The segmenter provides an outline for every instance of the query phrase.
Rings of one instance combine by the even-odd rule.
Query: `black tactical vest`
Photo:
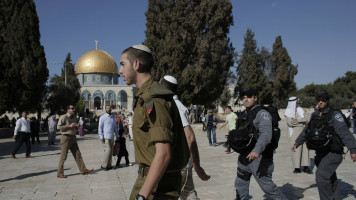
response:
[[[270,111],[271,109],[263,106],[259,106],[248,112],[246,110],[240,114],[236,123],[236,129],[229,132],[228,143],[233,150],[241,154],[247,154],[251,152],[255,146],[256,143],[259,136],[259,134],[253,124],[253,120],[255,119],[258,112],[263,109],[270,113],[272,118],[272,136],[271,143],[267,145],[266,149],[261,154],[266,158],[273,157],[274,150],[278,147],[278,143],[280,135],[280,130],[278,127],[278,122],[280,119],[278,113],[278,109],[276,113]],[[276,127],[273,126],[276,124]]]
[[[343,151],[343,147],[341,142],[338,136],[334,131],[334,127],[329,125],[329,121],[332,120],[332,115],[334,111],[332,108],[328,113],[322,114],[322,116],[315,114],[312,115],[310,120],[308,124],[307,123],[308,128],[305,133],[307,135],[305,135],[307,140],[306,144],[308,148],[319,152],[327,152],[342,153]]]

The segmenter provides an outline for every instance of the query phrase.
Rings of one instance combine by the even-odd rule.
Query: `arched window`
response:
[[[99,110],[100,109],[104,108],[102,107],[103,93],[99,90],[95,91],[93,94],[94,104],[94,108]]]
[[[110,90],[106,93],[105,97],[106,103],[105,105],[109,105],[113,108],[111,109],[116,109],[116,96],[114,92],[115,91]]]
[[[122,90],[118,93],[118,106],[119,104],[121,108],[126,108],[127,110],[127,95],[126,91]]]

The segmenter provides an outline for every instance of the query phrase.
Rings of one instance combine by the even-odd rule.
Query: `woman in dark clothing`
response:
[[[124,130],[122,129],[120,129],[119,132],[119,138],[114,142],[117,143],[117,141],[120,145],[119,149],[120,147],[119,153],[117,159],[116,167],[119,167],[120,165],[121,159],[124,155],[125,158],[126,164],[126,166],[132,166],[132,165],[129,161],[129,156],[128,152],[126,148],[126,141],[125,137],[123,137]]]

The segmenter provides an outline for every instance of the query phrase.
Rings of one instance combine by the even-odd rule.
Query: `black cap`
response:
[[[327,91],[323,90],[319,90],[321,91],[318,91],[316,95],[316,99],[317,101],[322,100],[329,100],[330,97]]]
[[[245,96],[249,97],[249,98],[253,96],[257,96],[257,92],[253,89],[251,88],[247,88],[245,89],[241,92],[241,93],[240,97],[243,98]]]

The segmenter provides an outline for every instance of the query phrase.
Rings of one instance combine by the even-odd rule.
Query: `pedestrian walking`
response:
[[[178,199],[181,188],[181,169],[187,164],[189,157],[189,151],[181,121],[179,116],[179,112],[173,101],[173,93],[154,80],[150,73],[153,66],[153,57],[149,47],[142,45],[135,45],[123,51],[120,61],[120,72],[125,82],[129,85],[134,84],[139,88],[134,97],[134,102],[133,106],[135,115],[133,119],[133,132],[136,162],[139,166],[139,173],[130,196],[130,200],[139,199]]]
[[[32,144],[35,144],[35,139],[37,139],[37,142],[39,145],[40,141],[39,136],[40,126],[40,122],[34,117],[32,117],[30,122],[31,136]]]
[[[292,151],[296,151],[299,146],[306,142],[308,148],[314,150],[316,154],[315,159],[315,163],[317,167],[316,173],[316,182],[318,189],[320,199],[325,200],[342,199],[343,197],[341,191],[339,182],[336,173],[337,168],[342,163],[343,146],[346,146],[350,151],[350,156],[352,161],[356,163],[356,140],[349,130],[342,113],[338,110],[336,110],[329,106],[329,101],[330,97],[326,90],[321,90],[316,94],[316,99],[319,109],[312,113],[311,118],[302,132],[298,137],[292,147]]]
[[[122,128],[119,132],[119,136],[116,140],[115,143],[119,143],[119,154],[117,156],[116,168],[119,168],[122,157],[125,157],[126,166],[132,166],[132,165],[129,161],[129,154],[126,147],[126,139],[127,138],[123,137],[124,130],[123,132]]]
[[[85,136],[84,135],[84,122],[83,117],[80,117],[79,120],[79,125],[80,125],[78,130],[80,138],[81,137]]]
[[[236,129],[236,121],[238,118],[238,117],[233,111],[231,107],[232,106],[227,106],[226,109],[225,108],[227,114],[225,123],[220,126],[220,129],[225,126],[228,125],[229,131],[229,132],[235,129]],[[226,153],[231,153],[231,149],[229,145],[226,142],[227,148]]]
[[[178,82],[173,76],[166,75],[161,79],[160,84],[164,85],[168,89],[172,91],[175,95],[173,97],[179,111],[180,116],[184,130],[190,153],[191,156],[186,167],[183,168],[181,172],[182,176],[182,187],[180,197],[181,200],[199,200],[194,184],[193,180],[192,171],[193,166],[200,179],[204,181],[209,180],[210,176],[206,174],[204,169],[200,165],[200,160],[198,147],[193,129],[191,127],[189,121],[189,113],[188,109],[184,106],[178,98],[177,92]]]
[[[78,124],[78,120],[75,115],[75,108],[72,104],[67,107],[67,113],[61,116],[59,119],[57,127],[61,132],[62,135],[61,140],[61,154],[58,167],[57,177],[60,178],[67,178],[67,177],[64,173],[64,162],[65,162],[67,158],[68,150],[70,150],[73,155],[78,167],[80,171],[83,175],[90,173],[94,170],[92,169],[90,170],[86,168],[76,139],[76,132],[80,125]]]
[[[102,115],[99,120],[98,135],[99,133],[100,140],[104,145],[104,157],[101,166],[101,168],[107,171],[108,170],[112,169],[112,158],[114,143],[114,137],[118,138],[119,136],[115,117],[111,114],[112,109],[110,105],[106,105],[108,106],[105,106],[106,114]]]
[[[207,125],[206,127],[207,131],[207,136],[209,143],[210,147],[211,146],[213,145],[215,148],[216,144],[216,131],[217,119],[215,115],[214,115],[212,110],[208,110],[207,115],[205,117],[205,121]],[[213,136],[213,140],[211,139],[211,135]]]
[[[133,118],[133,113],[131,112],[129,112],[127,119],[128,117],[128,127],[130,139],[131,142],[133,139],[133,134],[132,130],[133,132],[132,128]]]
[[[269,144],[271,143],[272,137],[272,118],[268,111],[260,107],[257,103],[257,94],[255,90],[249,88],[242,90],[241,94],[242,102],[246,109],[244,113],[244,117],[240,117],[238,120],[238,126],[234,131],[238,134],[252,133],[256,134],[257,139],[253,143],[243,144],[239,143],[241,150],[238,159],[237,177],[235,181],[236,195],[236,199],[248,199],[249,195],[249,188],[251,176],[253,176],[261,188],[263,192],[271,198],[275,200],[287,199],[272,180],[272,174],[274,170],[273,153],[274,149],[270,148]],[[242,146],[248,146],[249,148],[242,149]]]
[[[56,116],[54,115],[52,115],[49,120],[48,123],[48,145],[54,145],[56,137],[57,127],[57,123]]]
[[[290,143],[290,146],[292,146],[304,128],[305,125],[308,120],[305,116],[304,111],[299,105],[299,100],[298,98],[293,96],[294,97],[290,97],[288,101],[288,105],[284,114],[286,118],[286,120],[289,130],[288,139]],[[309,151],[307,148],[306,144],[302,144],[294,151],[296,152],[291,151],[292,164],[293,164],[294,169],[293,173],[301,173],[301,167],[303,167],[303,172],[310,174],[314,173],[309,169],[310,165]]]
[[[14,131],[14,135],[12,138],[16,140],[17,142],[16,146],[10,155],[13,159],[16,159],[16,156],[15,156],[17,152],[21,147],[24,142],[26,146],[26,158],[32,158],[31,153],[30,134],[31,129],[30,128],[30,124],[28,120],[27,119],[27,112],[22,112],[21,116],[23,116],[21,118],[16,121],[16,123]]]

